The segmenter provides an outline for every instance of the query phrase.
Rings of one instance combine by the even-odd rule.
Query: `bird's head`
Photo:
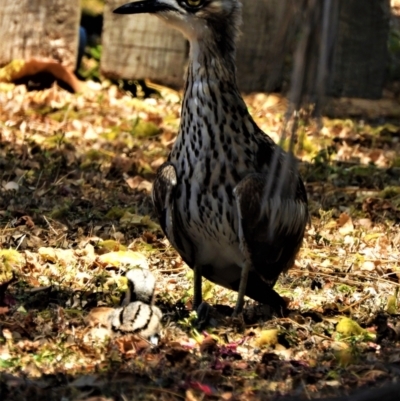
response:
[[[239,0],[143,0],[126,4],[113,11],[117,14],[137,14],[146,13],[153,14],[163,19],[165,22],[179,30],[190,40],[198,40],[205,39],[211,35],[229,35],[231,40],[235,40],[237,31],[241,21],[240,12],[241,5]]]

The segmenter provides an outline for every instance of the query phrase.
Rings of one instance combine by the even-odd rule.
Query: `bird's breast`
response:
[[[235,187],[247,174],[251,173],[253,168],[254,149],[250,149],[248,144],[241,142],[241,137],[238,133],[233,131],[233,126],[227,118],[224,125],[219,124],[214,113],[208,110],[206,105],[202,108],[192,107],[193,115],[184,109],[180,132],[172,150],[169,160],[175,165],[178,178],[176,191],[174,211],[184,234],[194,246],[196,264],[206,265],[210,264],[219,269],[230,268],[234,265],[241,266],[243,259],[243,255],[240,249],[238,235],[238,213],[233,191]],[[199,119],[200,113],[205,114]]]
[[[211,265],[218,270],[228,268],[228,266],[241,266],[243,255],[239,248],[238,233],[238,217],[237,210],[233,195],[233,191],[235,184],[232,180],[222,180],[219,172],[220,166],[214,164],[209,171],[205,160],[198,160],[192,170],[192,176],[187,175],[187,170],[178,172],[181,178],[177,187],[175,203],[175,209],[176,217],[181,223],[183,234],[189,238],[195,249],[195,264],[200,265]]]

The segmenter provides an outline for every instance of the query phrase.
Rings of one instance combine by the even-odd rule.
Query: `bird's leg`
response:
[[[244,255],[245,259],[244,263],[242,267],[237,300],[233,316],[237,316],[242,312],[244,304],[244,297],[246,293],[248,278],[251,267],[251,257],[244,237],[242,216],[241,201],[241,195],[238,191],[239,184],[234,191],[236,202],[238,214],[238,236],[240,244],[240,247]]]
[[[237,300],[234,311],[233,316],[237,316],[242,312],[244,304],[244,297],[246,293],[249,271],[250,271],[251,263],[250,261],[246,261],[246,262],[242,269],[241,274]]]
[[[194,295],[193,306],[193,310],[197,310],[197,309],[200,305],[202,302],[202,270],[201,266],[195,266],[194,269]]]

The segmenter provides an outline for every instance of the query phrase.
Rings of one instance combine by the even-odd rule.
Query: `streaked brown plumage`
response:
[[[308,216],[306,191],[296,169],[292,168],[285,172],[283,182],[279,177],[287,156],[265,133],[259,129],[250,115],[236,85],[235,64],[235,43],[240,23],[240,4],[238,0],[146,0],[128,4],[117,9],[116,13],[150,13],[155,14],[180,31],[189,39],[191,48],[179,134],[167,162],[159,168],[153,189],[153,200],[162,227],[167,237],[189,266],[194,269],[194,304],[196,308],[201,302],[201,276],[218,284],[239,292],[234,313],[241,313],[245,295],[278,309],[286,307],[284,301],[272,288],[281,272],[290,268],[301,245]],[[275,154],[279,163],[271,179],[270,170]]]

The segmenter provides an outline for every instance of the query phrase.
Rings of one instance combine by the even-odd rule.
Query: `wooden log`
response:
[[[335,50],[332,83],[328,94],[338,97],[352,97],[376,99],[381,97],[385,79],[388,57],[388,44],[390,16],[390,0],[371,0],[367,1],[351,0],[341,0],[339,17],[338,36]]]
[[[4,66],[14,60],[19,59],[27,60],[33,58],[44,59],[48,58],[58,61],[64,66],[73,70],[75,69],[79,36],[80,6],[80,0],[17,0],[1,0],[0,15],[0,66]]]
[[[162,21],[151,15],[117,16],[112,14],[112,10],[125,2],[120,0],[110,0],[105,7],[102,41],[103,45],[101,68],[103,75],[111,78],[142,79],[148,78],[156,82],[175,87],[182,88],[184,81],[184,70],[187,60],[188,45],[182,34],[169,27]],[[277,59],[268,58],[269,50],[274,40],[274,35],[277,31],[279,19],[276,15],[282,13],[284,9],[282,0],[248,0],[243,7],[243,18],[244,22],[237,52],[238,76],[239,86],[244,92],[259,91],[269,91],[280,85],[283,63],[283,56],[277,63]]]
[[[278,89],[281,84],[285,55],[282,51],[277,54],[277,47],[276,45],[277,37],[280,33],[280,25],[284,11],[288,14],[292,13],[293,7],[284,0],[248,0],[243,3],[242,9],[243,21],[241,28],[242,32],[239,39],[237,50],[237,65],[238,83],[240,90],[247,93],[252,92],[268,92]]]
[[[102,74],[109,78],[142,79],[147,78],[155,82],[176,88],[182,88],[184,81],[184,69],[187,61],[188,45],[182,34],[171,28],[153,15],[118,15],[112,14],[112,10],[125,3],[125,0],[109,0],[106,4],[104,14],[104,21],[102,39],[103,49],[101,61],[101,68]]]
[[[182,35],[151,15],[117,16],[112,14],[112,10],[126,1],[122,0],[109,0],[104,15],[103,48],[101,68],[104,75],[114,78],[137,79],[148,79],[177,88],[182,88],[184,80],[184,68],[187,58],[187,43]],[[281,88],[284,74],[284,66],[296,45],[296,36],[313,21],[303,21],[305,6],[312,7],[315,2],[294,2],[290,0],[245,0],[243,4],[243,17],[242,34],[238,43],[237,56],[238,83],[242,92],[269,92]],[[389,0],[371,0],[366,3],[355,0],[341,0],[336,44],[333,59],[334,67],[329,80],[328,95],[367,98],[376,98],[380,97],[384,81],[387,55]]]

